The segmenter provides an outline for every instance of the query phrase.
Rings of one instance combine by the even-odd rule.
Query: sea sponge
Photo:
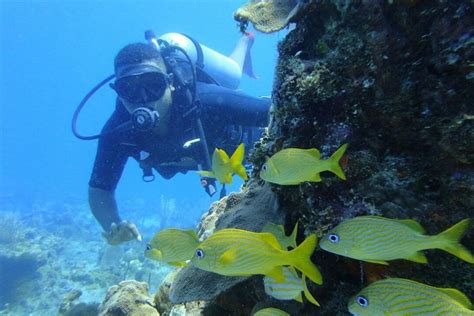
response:
[[[282,29],[287,26],[292,18],[299,12],[303,5],[303,1],[299,0],[253,0],[238,9],[234,14],[234,19],[242,23],[252,22],[255,28],[260,31],[266,33],[274,32]]]

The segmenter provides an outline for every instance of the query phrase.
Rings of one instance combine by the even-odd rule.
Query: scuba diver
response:
[[[103,235],[109,244],[113,245],[134,239],[141,240],[141,236],[135,224],[120,218],[114,192],[129,157],[136,159],[143,171],[143,181],[154,181],[154,170],[165,179],[169,179],[178,173],[184,173],[194,170],[211,170],[210,156],[216,147],[231,152],[242,142],[249,148],[260,136],[262,128],[267,125],[270,99],[251,96],[236,90],[243,73],[255,78],[251,65],[250,50],[254,39],[251,33],[243,34],[229,58],[199,43],[191,37],[177,33],[167,33],[157,39],[151,30],[144,33],[149,43],[136,43],[127,45],[119,51],[114,60],[114,75],[109,76],[92,89],[80,103],[74,114],[72,125],[73,133],[81,139],[99,139],[95,160],[89,183],[88,197],[92,213],[104,230]],[[98,136],[82,136],[77,131],[76,124],[79,113],[87,101],[96,91],[114,78],[110,86],[117,94],[115,109]],[[214,178],[200,177],[201,184],[211,197],[217,190]]]

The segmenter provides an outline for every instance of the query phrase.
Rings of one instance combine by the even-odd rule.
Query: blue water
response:
[[[50,220],[36,221],[42,225],[47,222],[51,227],[71,225],[78,234],[83,228],[81,223],[87,223],[91,233],[99,239],[100,229],[87,210],[87,186],[98,142],[77,140],[71,133],[71,117],[79,101],[95,84],[113,72],[113,59],[118,50],[129,43],[143,41],[144,30],[153,29],[158,35],[168,32],[180,32],[188,34],[207,46],[227,55],[231,52],[240,35],[231,14],[246,1],[162,1],[91,1],[1,0],[0,8],[0,213],[31,214],[30,220],[48,215]],[[159,178],[152,183],[144,183],[141,179],[142,173],[136,162],[130,159],[117,189],[117,198],[122,217],[140,223],[146,219],[152,222],[162,209],[174,203],[180,217],[176,218],[175,226],[189,226],[196,222],[212,201],[203,191],[195,174],[179,175],[169,181]],[[257,81],[243,76],[240,88],[252,95],[270,95],[277,54],[276,44],[285,35],[284,31],[273,35],[257,34],[252,54],[255,73],[261,77]],[[97,133],[113,110],[115,97],[112,89],[104,88],[88,103],[79,120],[79,130],[84,134]],[[237,190],[240,183],[237,179],[231,190]],[[52,231],[59,239],[63,230]],[[82,215],[84,222],[71,223]]]

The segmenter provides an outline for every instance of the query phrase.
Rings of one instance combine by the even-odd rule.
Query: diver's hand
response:
[[[205,190],[207,194],[211,197],[217,192],[216,182],[214,178],[206,177],[201,177],[200,181],[202,186]]]
[[[103,232],[102,235],[107,241],[110,245],[116,245],[128,241],[135,239],[142,242],[142,238],[135,224],[131,223],[127,221],[123,221],[117,224],[115,223],[111,223],[111,228],[109,232]]]

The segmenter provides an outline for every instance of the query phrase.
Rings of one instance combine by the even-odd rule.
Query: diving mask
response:
[[[135,66],[117,72],[117,78],[114,83],[110,85],[112,89],[114,89],[119,96],[130,103],[143,103],[152,102],[160,99],[164,94],[169,82],[169,76],[161,71],[159,68],[148,65],[140,65],[139,67]]]

